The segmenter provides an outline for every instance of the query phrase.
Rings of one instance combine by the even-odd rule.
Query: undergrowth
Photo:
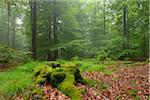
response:
[[[38,68],[42,68],[44,66],[48,66],[49,62],[45,61],[43,62],[33,61],[29,61],[29,62],[23,65],[16,67],[15,68],[8,71],[0,72],[0,95],[3,94],[7,97],[9,97],[13,96],[18,93],[22,93],[24,91],[29,87],[34,84],[34,76],[33,69]],[[111,73],[111,71],[107,69],[105,65],[103,64],[98,64],[92,60],[75,60],[71,61],[59,60],[56,62],[60,62],[58,63],[69,66],[70,65],[77,65],[80,71],[81,72],[90,71],[88,72],[96,71],[100,71],[104,73],[106,75],[110,75]],[[73,92],[72,90],[69,90],[69,86],[73,86],[68,84],[70,84],[67,79],[66,81],[61,85],[55,84],[54,85],[58,86],[60,90],[64,93],[66,93],[66,92],[63,86],[64,86],[63,84],[66,84],[68,85],[68,91],[67,93]],[[56,75],[54,72],[53,74],[51,77],[52,81],[54,81],[54,83],[58,83],[56,82],[60,80],[57,80],[53,79],[53,75],[55,78],[59,73],[59,76],[62,75],[62,77],[67,77],[69,76],[64,76],[64,73],[66,73],[65,69],[63,72],[59,71],[61,72],[57,71]],[[88,84],[89,82],[90,86],[93,86],[94,84],[95,83],[91,80],[87,80]],[[76,89],[74,86],[72,88]],[[77,90],[76,90],[77,92],[79,91]],[[69,70],[71,69],[66,69]],[[76,81],[76,76],[75,79]],[[80,93],[78,94],[81,95]],[[71,94],[66,94],[69,95]],[[75,95],[77,94],[72,94]],[[80,79],[79,81],[81,81]],[[79,97],[81,96],[77,96]],[[41,82],[41,79],[40,80]]]
[[[30,62],[21,66],[19,66],[12,70],[5,72],[0,72],[0,92],[7,96],[10,96],[15,95],[15,94],[23,91],[33,83],[33,76],[32,69],[35,67],[40,66],[44,64],[44,62],[40,63],[42,62],[36,62],[30,61]]]
[[[89,71],[87,72],[100,71],[102,72],[106,75],[111,75],[112,73],[112,71],[107,69],[107,65],[110,65],[108,63],[106,64],[99,63],[99,64],[95,61],[92,60],[94,59],[89,60],[91,59],[88,59],[84,60],[77,60],[69,61],[63,60],[59,60],[57,61],[63,64],[64,63],[77,64],[79,66],[79,70],[82,72]]]

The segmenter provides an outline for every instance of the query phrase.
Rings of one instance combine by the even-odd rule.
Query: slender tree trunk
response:
[[[15,44],[16,32],[15,34],[16,30],[16,20],[14,15],[13,18],[13,38],[12,36],[13,40],[12,42],[13,48],[15,48]]]
[[[37,36],[36,33],[36,0],[32,0],[30,1],[31,13],[31,23],[32,37],[32,56],[35,61],[37,58],[37,50],[36,37]]]
[[[126,17],[127,14],[126,9],[126,0],[124,0],[123,11],[123,27],[124,37],[127,38],[127,46],[125,41],[124,46],[124,48],[127,48],[128,46],[128,37],[129,37],[127,33],[127,23],[126,19],[127,15]]]
[[[9,37],[10,33],[10,2],[7,2],[7,5],[8,17],[7,30],[7,40],[6,38],[7,42],[8,47],[9,45],[9,41],[10,41]]]
[[[116,0],[117,4],[117,19],[119,19],[119,10],[120,10],[119,6],[120,4],[118,0]],[[120,26],[119,28],[120,25],[118,20],[117,22],[117,30],[119,34],[120,30]]]
[[[54,0],[53,3],[53,18],[54,30],[53,28],[54,36],[54,44],[57,44],[58,43],[58,39],[57,28],[57,22],[56,17],[57,19],[56,6],[56,0]],[[54,53],[54,59],[57,59],[58,57],[58,50],[55,50]]]
[[[12,21],[11,19],[12,27],[12,47],[15,48],[15,44],[16,34],[16,8],[13,8],[11,12],[13,13],[11,14],[12,18],[11,17]],[[16,4],[13,5],[16,7]]]
[[[92,27],[92,32],[91,33],[93,33],[91,34],[91,42],[92,42],[92,46],[95,46],[96,45],[96,40],[95,40],[95,37],[96,37],[96,32],[95,32],[95,29],[93,28],[93,26],[95,26],[96,25],[96,7],[97,5],[95,4],[94,8],[93,8],[92,22],[93,23],[91,27]],[[96,3],[96,2],[95,2]]]
[[[141,49],[140,47],[142,54],[142,56],[145,58],[149,57],[148,56],[146,50],[147,52],[146,47],[146,43],[147,43],[146,39],[146,35],[145,34],[141,34],[142,32],[142,23],[139,23],[137,27],[139,27],[139,32],[141,35],[141,40],[143,40],[143,43],[141,45]],[[137,4],[138,16],[142,13],[141,8],[141,1],[139,0],[137,0]]]
[[[47,41],[51,42],[52,39],[51,34],[52,34],[51,29],[51,19],[50,21],[51,18],[52,17],[48,18],[48,26],[47,24],[48,28],[48,38],[49,40]],[[47,60],[50,60],[48,61],[53,60],[53,52],[52,52],[48,49],[47,58]],[[49,46],[50,46],[49,42],[48,45]]]
[[[106,0],[104,0],[103,3],[104,3],[103,14],[104,18],[103,16],[104,26],[104,35],[106,32],[106,12],[105,12]]]
[[[144,39],[144,45],[143,50],[144,48],[143,53],[144,57],[146,58],[146,38],[145,33],[143,37]]]

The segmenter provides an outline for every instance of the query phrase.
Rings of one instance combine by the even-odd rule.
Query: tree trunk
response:
[[[104,18],[103,16],[104,20],[103,18],[104,22],[104,35],[106,32],[106,12],[105,12],[106,0],[104,0],[103,3],[104,3],[103,14]]]
[[[9,43],[10,39],[9,41],[10,29],[10,2],[7,2],[7,5],[8,17],[7,30],[7,40],[6,38],[7,42],[8,47],[9,45]]]
[[[143,56],[146,58],[147,57],[146,52],[146,38],[145,33],[143,37],[144,42],[143,49]]]
[[[32,37],[32,56],[35,61],[37,58],[37,50],[36,37],[36,1],[35,0],[31,0],[30,2],[31,12],[31,23]]]
[[[58,39],[57,28],[57,22],[56,17],[57,19],[56,6],[56,0],[54,0],[53,3],[53,20],[54,28],[53,26],[54,30],[53,28],[54,38],[54,44],[57,44],[58,43]],[[55,50],[54,53],[54,59],[57,59],[58,57],[58,50]]]
[[[16,38],[16,18],[15,18],[15,14],[13,15],[13,20],[12,23],[13,23],[12,46],[13,46],[13,48],[15,48],[15,38]],[[14,12],[15,13],[15,12]]]
[[[53,41],[51,41],[52,39],[51,33],[52,35],[51,28],[51,18],[52,17],[48,18],[48,26],[47,24],[48,28],[48,40],[49,38],[48,42],[49,40],[48,46],[50,46],[50,44],[49,43]],[[49,50],[49,49],[48,47],[47,59],[48,61],[53,60],[53,52]]]
[[[126,0],[124,0],[123,11],[123,27],[124,37],[127,38],[127,46],[125,41],[124,43],[124,48],[128,48],[128,44],[129,42],[128,39],[129,41],[129,36],[127,32],[127,27],[126,14],[127,16],[126,7]]]

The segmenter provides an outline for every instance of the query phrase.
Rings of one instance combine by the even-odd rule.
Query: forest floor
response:
[[[149,87],[150,85],[148,82],[148,65],[143,65],[145,66],[135,66],[131,68],[124,68],[122,67],[120,68],[116,71],[112,73],[113,74],[109,76],[105,76],[100,72],[93,72],[91,73],[87,72],[83,73],[83,76],[90,78],[98,82],[94,85],[95,86],[91,88],[88,86],[84,86],[80,84],[79,86],[82,87],[86,88],[87,93],[86,94],[84,98],[86,98],[83,100],[87,100],[87,98],[90,100],[107,100],[105,99],[112,100],[116,99],[127,100],[148,100],[148,96],[150,95]]]
[[[93,86],[85,85],[79,83],[75,85],[79,88],[77,89],[85,89],[84,94],[82,98],[82,100],[148,100],[150,95],[149,87],[150,85],[148,82],[149,73],[148,75],[149,66],[148,64],[144,65],[137,65],[133,64],[132,66],[128,64],[126,64],[130,66],[126,66],[122,63],[124,62],[117,62],[117,63],[113,65],[109,65],[107,68],[110,70],[113,70],[113,73],[110,75],[105,75],[101,72],[99,71],[87,72],[83,72],[82,74],[83,76],[91,79],[95,81],[94,82]],[[66,96],[60,92],[57,88],[53,88],[50,84],[46,84],[43,88],[45,95],[46,99],[49,100],[72,100],[67,96]]]
[[[84,68],[80,69],[83,77],[88,78],[92,80],[91,84],[85,84],[77,83],[76,86],[79,90],[82,90],[82,100],[149,100],[150,98],[150,93],[149,89],[150,85],[149,80],[149,64],[148,64],[144,62],[124,61],[114,61],[114,63],[105,64],[107,63],[105,62],[101,64],[106,65],[106,69],[100,69],[104,71],[100,71],[92,70],[97,67],[99,66],[94,67],[90,70],[91,66],[86,71]],[[40,66],[44,64],[44,62],[42,63],[37,64],[37,62],[33,62],[27,64],[24,66],[28,66],[26,70],[25,67],[21,68],[7,74],[7,79],[10,75],[10,79],[8,80],[7,81],[5,77],[2,77],[8,72],[1,72],[1,76],[0,78],[6,83],[5,85],[9,84],[8,85],[7,87],[3,85],[3,86],[7,88],[3,90],[8,90],[8,94],[10,90],[9,85],[12,85],[14,88],[13,84],[11,84],[11,81],[17,81],[20,79],[19,83],[15,84],[14,85],[18,87],[18,85],[22,87],[20,84],[26,85],[31,84],[29,78],[31,78],[29,69],[30,69],[34,66]],[[49,83],[39,87],[44,93],[44,98],[46,98],[46,100],[71,100],[71,98],[70,97],[65,95],[60,91],[56,88],[52,87]],[[23,100],[22,95],[18,94],[20,95],[15,96],[14,100]],[[37,100],[36,98],[40,98],[39,95],[33,95],[34,99]],[[25,76],[25,75],[29,77],[26,78],[21,78]],[[91,63],[87,63],[88,66]],[[5,99],[0,99],[1,100],[7,100]],[[17,75],[15,74],[18,73]],[[1,85],[3,84],[2,82]]]

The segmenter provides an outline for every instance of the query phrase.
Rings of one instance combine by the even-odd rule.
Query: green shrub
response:
[[[12,59],[11,52],[12,51],[14,50],[10,50],[7,46],[0,45],[0,63],[8,63],[9,60]]]
[[[3,63],[1,64],[5,63],[9,63],[9,62],[14,60],[15,61],[21,62],[25,62],[29,60],[30,56],[30,53],[29,52],[25,52],[13,49],[7,46],[3,45],[0,44],[0,63]]]

